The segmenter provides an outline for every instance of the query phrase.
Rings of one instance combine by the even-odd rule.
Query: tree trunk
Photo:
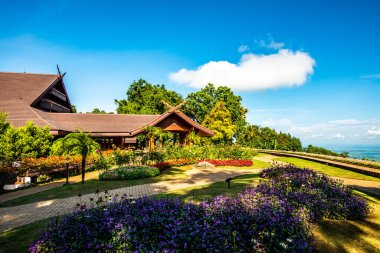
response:
[[[85,178],[85,171],[86,159],[86,155],[82,155],[82,184],[84,184]]]

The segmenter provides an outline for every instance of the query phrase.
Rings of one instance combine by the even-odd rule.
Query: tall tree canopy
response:
[[[241,136],[239,136],[238,143],[245,146],[263,149],[287,150],[290,151],[302,151],[302,145],[300,139],[292,136],[289,134],[280,132],[279,134],[273,129],[266,127],[262,127],[255,125],[250,125],[243,129]]]
[[[165,105],[160,101],[163,100],[173,105],[177,104],[183,100],[180,94],[176,93],[178,92],[167,90],[164,85],[153,85],[142,79],[140,80],[133,82],[130,86],[126,94],[128,98],[120,100],[115,100],[116,105],[118,106],[116,110],[118,114],[163,114],[166,110]]]
[[[187,103],[182,107],[182,111],[187,115],[201,124],[210,113],[215,106],[218,101],[223,101],[230,112],[231,116],[231,120],[236,127],[237,133],[240,133],[246,125],[246,117],[247,109],[243,107],[241,103],[242,99],[240,96],[235,95],[231,89],[225,86],[221,86],[217,88],[212,84],[208,84],[206,87],[197,92],[189,94],[186,99]]]
[[[214,136],[211,137],[211,140],[215,143],[220,143],[231,144],[234,135],[236,131],[236,125],[234,125],[232,120],[232,116],[226,105],[225,101],[217,101],[214,107],[211,111],[209,115],[208,115],[201,124],[207,127],[214,132]]]

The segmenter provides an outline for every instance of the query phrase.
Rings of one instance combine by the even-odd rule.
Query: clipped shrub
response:
[[[104,181],[121,180],[129,180],[145,178],[152,177],[159,175],[160,173],[159,169],[155,167],[147,166],[126,166],[124,167],[120,167],[115,169],[109,170],[103,172],[99,175],[99,179]]]

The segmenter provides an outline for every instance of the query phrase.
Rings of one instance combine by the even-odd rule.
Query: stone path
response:
[[[91,197],[96,201],[100,195],[104,199],[106,194],[103,192],[98,195],[94,193],[84,195],[79,198],[78,196],[60,199],[57,199],[42,201],[11,207],[0,208],[0,232],[28,224],[36,221],[63,214],[72,212],[78,203],[86,204],[89,207]],[[125,194],[134,198],[154,195],[169,191],[190,187],[208,184],[223,181],[227,178],[260,171],[257,169],[238,169],[234,170],[222,168],[211,168],[209,169],[198,169],[188,170],[186,173],[188,178],[181,180],[176,180],[164,181],[156,183],[132,186],[111,190],[109,190],[107,196],[115,196],[117,193],[120,197]]]

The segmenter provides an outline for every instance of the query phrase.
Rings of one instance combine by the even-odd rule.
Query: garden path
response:
[[[98,195],[94,193],[84,195],[80,197],[76,196],[67,198],[42,201],[11,207],[0,208],[0,232],[28,224],[40,220],[72,212],[78,203],[86,204],[87,206],[91,205],[91,198],[97,200],[100,196],[105,199],[106,194],[103,192]],[[248,169],[240,168],[237,170],[233,170],[226,168],[210,168],[208,169],[193,169],[186,172],[189,178],[178,180],[171,180],[148,184],[139,185],[110,190],[108,192],[107,196],[119,196],[119,198],[125,194],[126,196],[135,198],[139,197],[156,195],[164,192],[213,183],[223,181],[228,178],[260,171],[260,169]]]

